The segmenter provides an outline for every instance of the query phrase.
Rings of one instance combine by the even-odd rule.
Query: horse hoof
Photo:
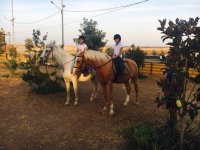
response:
[[[68,102],[66,102],[65,105],[68,106],[71,104]]]
[[[113,116],[114,115],[114,111],[112,109],[109,114],[109,116]]]
[[[90,102],[93,102],[94,100],[94,98],[92,96],[90,99]]]
[[[104,111],[104,112],[108,110],[109,109],[105,106],[102,111]]]
[[[101,113],[104,117],[106,113],[104,110],[101,110]]]
[[[126,107],[127,107],[127,103],[124,103],[123,106]]]
[[[75,101],[74,106],[78,106],[78,102],[76,102]]]
[[[114,111],[113,113],[109,113],[109,116],[114,116]]]

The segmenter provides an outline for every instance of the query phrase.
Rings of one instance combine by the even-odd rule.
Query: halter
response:
[[[47,51],[46,49],[45,54],[45,59],[47,62],[49,54],[52,52],[52,59],[54,57],[53,52],[54,51],[53,46],[50,48],[51,49]],[[63,66],[65,64],[67,64],[73,61],[73,59],[74,61],[76,57],[74,57],[74,58],[69,61],[68,61],[64,63],[63,62]],[[46,54],[46,52],[47,52],[47,53]]]

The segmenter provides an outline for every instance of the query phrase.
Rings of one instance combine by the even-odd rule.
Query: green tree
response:
[[[3,54],[4,50],[3,46],[5,45],[5,40],[4,35],[5,33],[3,29],[1,27],[0,32],[0,54]]]
[[[156,50],[153,50],[152,53],[153,56],[156,56],[157,54]]]
[[[165,55],[165,54],[164,50],[161,50],[159,54],[160,56]]]
[[[12,59],[13,60],[15,60],[17,56],[17,52],[16,47],[12,46],[11,45],[8,49],[8,57]]]
[[[186,123],[186,119],[187,113],[192,121],[196,117],[198,113],[200,100],[200,96],[196,96],[191,99],[190,96],[186,98],[186,93],[187,85],[189,78],[189,69],[193,68],[194,69],[198,70],[199,74],[195,79],[195,83],[194,87],[200,83],[200,27],[198,26],[199,18],[198,17],[194,18],[190,18],[188,21],[184,20],[176,19],[175,22],[169,21],[167,26],[166,23],[166,19],[162,20],[159,20],[161,26],[157,28],[163,34],[162,38],[163,42],[167,39],[172,42],[166,44],[170,46],[169,51],[167,58],[167,66],[164,70],[166,77],[161,85],[164,93],[164,96],[162,101],[168,109],[170,113],[170,118],[174,120],[175,122],[179,122],[180,139],[180,149],[183,149],[184,136],[186,128],[184,127]],[[179,119],[179,121],[177,120],[177,116]],[[200,91],[200,88],[197,89]],[[193,88],[191,92],[193,92]],[[178,112],[178,116],[176,112]]]
[[[80,35],[81,35],[85,36],[86,40],[86,43],[89,49],[95,50],[98,51],[98,50],[106,45],[107,41],[104,41],[106,33],[101,30],[100,31],[97,27],[98,24],[97,21],[93,21],[91,18],[90,20],[85,18],[83,19],[83,23],[80,24],[81,28],[80,30],[79,28]],[[74,38],[74,42],[77,43],[78,43],[78,39],[76,38]]]
[[[114,55],[113,54],[113,48],[111,47],[107,47],[105,51],[105,53],[106,53],[110,56]]]
[[[47,40],[48,31],[45,35],[42,36],[40,30],[35,30],[34,28],[33,32],[32,36],[33,34],[33,41],[36,47],[39,48],[44,49],[45,45],[45,41]]]
[[[18,67],[18,64],[16,60],[17,54],[17,52],[16,47],[12,46],[8,48],[8,60],[7,60],[4,62],[3,63],[7,68],[10,72],[10,75],[8,76],[12,76],[16,74],[15,73]]]
[[[145,60],[145,52],[142,50],[141,50],[139,46],[137,47],[136,48],[134,44],[132,45],[131,46],[128,50],[127,48],[127,51],[125,53],[125,58],[127,58],[133,60],[137,63],[138,67],[138,72],[140,69],[144,64]]]
[[[30,54],[33,48],[34,48],[34,44],[32,39],[28,38],[25,40],[25,46],[27,50],[28,54],[29,52],[29,56],[30,58]]]
[[[12,76],[16,74],[15,73],[18,67],[18,64],[16,60],[12,59],[10,60],[5,61],[7,62],[3,62],[3,63],[7,68],[10,72],[10,75],[8,76]]]

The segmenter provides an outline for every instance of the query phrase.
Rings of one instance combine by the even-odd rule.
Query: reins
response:
[[[96,69],[99,69],[107,64],[113,60],[114,59],[110,59],[110,60],[102,65],[99,66],[92,69],[98,70]]]
[[[95,67],[95,68],[90,65],[94,70],[100,69],[101,68],[113,60],[114,59],[111,59],[105,63],[104,64],[97,67]],[[83,56],[78,56],[80,55],[76,56],[77,57],[82,57],[83,59],[81,64],[80,67],[75,67],[73,68],[81,69],[83,63],[84,61],[86,65],[87,64],[84,58],[84,54]]]

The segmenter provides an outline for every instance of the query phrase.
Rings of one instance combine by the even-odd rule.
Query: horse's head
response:
[[[76,56],[75,63],[74,61],[74,66],[73,66],[75,70],[75,72],[76,74],[78,70],[81,71],[85,70],[86,66],[86,63],[84,57],[84,52],[79,52]]]
[[[39,58],[39,63],[42,64],[46,63],[48,59],[52,59],[54,57],[53,52],[55,46],[55,42],[51,42],[47,45],[46,46],[42,52],[42,53]]]

